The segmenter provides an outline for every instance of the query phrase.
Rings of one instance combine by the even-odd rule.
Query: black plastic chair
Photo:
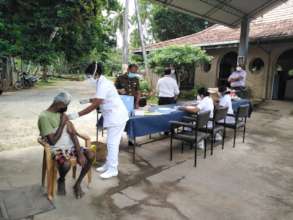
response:
[[[195,145],[194,150],[194,165],[196,168],[197,162],[197,145],[200,141],[204,141],[204,156],[206,159],[206,148],[207,144],[206,141],[209,136],[209,134],[205,132],[200,132],[200,129],[207,129],[207,125],[209,120],[210,115],[210,111],[199,113],[196,115],[196,119],[195,123],[191,122],[186,122],[170,121],[171,125],[170,147],[170,160],[174,159],[173,158],[173,139],[181,140],[183,144],[183,142],[187,142],[191,144],[191,145]],[[191,131],[187,131],[183,128],[189,128],[190,130]],[[181,126],[181,131],[178,131]],[[177,132],[175,132],[175,129],[177,129]]]
[[[235,147],[237,132],[238,129],[243,128],[243,144],[245,141],[246,127],[247,117],[249,117],[249,110],[250,106],[248,105],[241,105],[238,109],[235,115],[228,114],[226,115],[235,118],[235,121],[232,123],[228,121],[218,123],[219,125],[223,125],[226,128],[233,129],[234,131],[233,148],[235,148]]]
[[[212,124],[210,128],[208,125],[207,129],[201,130],[203,129],[200,129],[201,131],[206,132],[210,134],[211,142],[211,155],[213,155],[213,150],[215,142],[215,137],[217,133],[222,133],[222,149],[224,149],[225,137],[225,129],[224,125],[219,123],[219,122],[223,121],[225,123],[228,110],[228,108],[226,107],[219,107],[214,110],[213,118],[209,120],[213,123]]]

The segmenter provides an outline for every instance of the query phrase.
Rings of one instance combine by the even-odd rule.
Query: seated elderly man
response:
[[[57,161],[59,174],[58,185],[58,195],[66,195],[65,184],[65,177],[70,169],[70,156],[76,156],[78,162],[82,167],[81,172],[73,188],[76,198],[81,198],[84,194],[80,186],[81,182],[91,167],[93,160],[94,156],[93,152],[81,147],[78,140],[77,136],[78,134],[75,129],[73,125],[69,120],[65,113],[72,97],[66,92],[61,92],[55,97],[53,102],[48,109],[42,112],[39,117],[38,124],[40,134],[51,146],[52,157]]]

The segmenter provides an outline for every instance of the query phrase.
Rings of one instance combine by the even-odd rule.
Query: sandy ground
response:
[[[56,209],[47,213],[35,216],[34,220],[64,220],[137,219],[148,220],[152,219],[175,220],[188,219],[213,220],[293,220],[293,118],[291,113],[293,109],[293,103],[281,102],[266,102],[256,109],[248,123],[246,143],[242,143],[240,137],[237,138],[236,148],[232,149],[231,132],[229,132],[224,151],[217,146],[213,155],[204,159],[201,151],[198,157],[198,168],[193,168],[193,151],[187,147],[182,155],[180,151],[180,143],[175,149],[173,162],[169,162],[169,143],[168,139],[145,145],[137,149],[137,162],[133,164],[127,147],[125,137],[121,146],[119,176],[107,181],[102,181],[95,172],[90,189],[83,185],[87,195],[81,200],[74,200],[71,189],[73,181],[69,175],[67,179],[67,187],[68,195],[64,197],[56,196],[54,202]],[[7,93],[0,97],[1,111],[0,145],[2,149],[10,149],[0,153],[0,189],[11,189],[21,186],[40,184],[40,173],[42,154],[42,149],[37,145],[36,140],[38,134],[36,124],[37,114],[49,105],[52,97],[61,87],[71,92],[74,98],[70,111],[82,108],[78,103],[79,98],[92,96],[84,83],[70,82],[63,82],[53,87],[36,90],[29,90],[19,93]],[[94,125],[95,113],[75,122],[77,128],[95,137]]]
[[[73,97],[72,102],[69,107],[68,112],[80,110],[86,106],[79,104],[79,100],[85,98],[93,97],[94,93],[94,87],[90,86],[90,88],[86,82],[73,82],[60,81],[56,85],[39,89],[33,89],[4,93],[0,98],[0,119],[1,123],[0,130],[0,151],[5,150],[35,146],[37,145],[38,130],[37,123],[39,113],[47,108],[52,102],[54,96],[60,91],[67,90]],[[94,138],[95,136],[95,126],[96,114],[92,113],[73,122],[81,132],[86,133]]]

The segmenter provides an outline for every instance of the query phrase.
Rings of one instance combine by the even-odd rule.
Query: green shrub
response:
[[[197,94],[197,90],[202,87],[206,87],[204,85],[198,84],[194,86],[194,89],[188,90],[181,90],[180,93],[179,97],[180,99],[189,100],[194,100],[196,98]]]
[[[179,97],[180,99],[189,100],[194,100],[197,94],[197,90],[195,89],[191,89],[193,90],[182,90],[180,93]]]
[[[146,80],[141,80],[140,83],[140,91],[146,93],[151,91],[151,88],[149,84]]]
[[[194,47],[189,45],[172,45],[174,46],[169,46],[164,48],[153,51],[149,54],[149,62],[150,66],[154,71],[155,73],[160,74],[162,73],[164,68],[169,65],[173,64],[176,70],[182,68],[180,67],[188,65],[191,66],[196,66],[197,64],[204,63],[209,63],[212,59],[212,57],[208,55],[205,51],[198,47]]]
[[[158,104],[158,97],[154,96],[149,96],[147,99],[147,103],[150,104]]]

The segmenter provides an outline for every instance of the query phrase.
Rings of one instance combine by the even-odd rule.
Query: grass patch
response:
[[[37,82],[36,87],[39,88],[45,87],[52,86],[56,85],[59,81],[81,81],[85,80],[85,76],[84,75],[70,74],[65,74],[67,75],[54,76],[50,75],[49,77],[48,75],[48,79],[49,80],[45,81],[41,79]]]
[[[52,86],[56,85],[57,82],[62,80],[58,79],[48,79],[47,81],[41,80],[38,81],[36,85],[36,88],[40,88],[50,86]]]

